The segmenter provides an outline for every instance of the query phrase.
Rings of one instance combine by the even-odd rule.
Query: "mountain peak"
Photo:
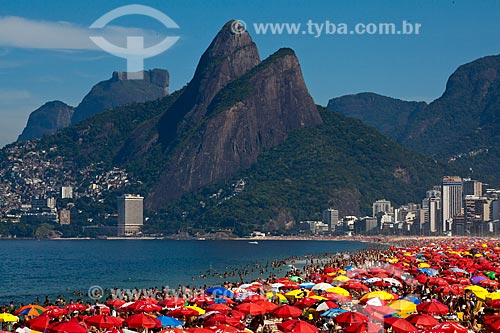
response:
[[[217,93],[228,84],[242,76],[260,63],[260,57],[256,46],[248,32],[234,33],[231,29],[231,20],[222,27],[222,28],[201,57],[192,80],[188,84],[184,92],[159,122],[160,139],[165,146],[171,145],[173,140],[206,115],[207,108]]]
[[[30,114],[27,124],[22,133],[18,138],[19,141],[31,140],[37,138],[56,132],[56,131],[69,125],[74,111],[73,107],[70,106],[59,100],[55,100],[46,103]]]

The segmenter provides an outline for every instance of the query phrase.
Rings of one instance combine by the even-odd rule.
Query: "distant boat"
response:
[[[205,241],[206,239],[202,237],[197,239],[199,241]]]
[[[251,241],[247,243],[251,244],[258,244],[258,242],[256,241]]]

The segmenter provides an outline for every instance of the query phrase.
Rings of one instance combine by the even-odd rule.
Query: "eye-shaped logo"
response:
[[[143,79],[144,59],[155,56],[165,51],[171,47],[179,40],[180,36],[171,36],[167,37],[157,44],[147,48],[144,47],[144,36],[127,36],[127,44],[125,48],[114,45],[101,36],[90,36],[89,38],[98,46],[105,51],[116,56],[127,59],[127,79]],[[163,24],[167,28],[171,28],[178,29],[179,27],[170,17],[156,9],[147,6],[139,5],[127,5],[110,11],[99,18],[89,27],[92,29],[103,28],[112,21],[123,16],[132,15],[141,15],[148,16],[157,20]]]

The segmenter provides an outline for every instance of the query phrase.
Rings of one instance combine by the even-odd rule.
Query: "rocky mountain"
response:
[[[23,141],[29,140],[42,137],[42,136],[51,134],[62,128],[69,126],[71,123],[71,119],[74,112],[74,108],[60,101],[52,101],[46,103],[30,114],[27,124],[22,133],[18,138],[18,140]]]
[[[459,67],[449,78],[443,95],[429,104],[402,101],[366,93],[335,98],[330,101],[328,107],[349,116],[355,117],[372,126],[410,148],[423,153],[431,154],[437,159],[443,160],[459,171],[468,173],[471,168],[474,176],[494,184],[499,184],[500,169],[492,167],[500,162],[500,100],[500,55],[483,57]],[[395,129],[395,124],[401,124],[401,130]]]
[[[327,108],[337,111],[346,116],[356,118],[373,127],[388,136],[396,140],[402,140],[406,132],[408,124],[413,117],[427,107],[427,103],[423,102],[410,102],[392,98],[369,92],[343,96],[332,99],[328,103]]]
[[[111,109],[132,103],[140,103],[164,97],[168,94],[169,80],[169,71],[161,69],[155,69],[144,71],[142,80],[127,80],[127,72],[114,72],[111,78],[95,85],[76,108],[72,118],[72,123],[76,123],[104,110]]]

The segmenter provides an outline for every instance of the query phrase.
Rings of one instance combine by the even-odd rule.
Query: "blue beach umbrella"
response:
[[[209,295],[215,296],[219,296],[230,297],[230,298],[234,297],[234,293],[227,289],[219,286],[220,287],[212,287],[208,289],[205,290],[205,293]]]
[[[347,310],[339,308],[333,308],[328,310],[322,314],[321,315],[322,317],[326,317],[331,318],[336,316],[342,313],[347,312],[348,312]]]
[[[406,300],[407,300],[413,303],[418,305],[419,304],[421,303],[421,300],[414,296],[409,295],[401,299]]]
[[[303,288],[308,289],[312,288],[315,284],[316,283],[310,282],[305,282],[300,284],[299,283],[299,287]]]
[[[158,319],[161,323],[163,327],[176,327],[183,326],[183,322],[180,321],[172,317],[166,316],[159,316],[155,319]]]
[[[215,305],[216,304],[220,304],[227,303],[227,300],[223,298],[214,298]]]

